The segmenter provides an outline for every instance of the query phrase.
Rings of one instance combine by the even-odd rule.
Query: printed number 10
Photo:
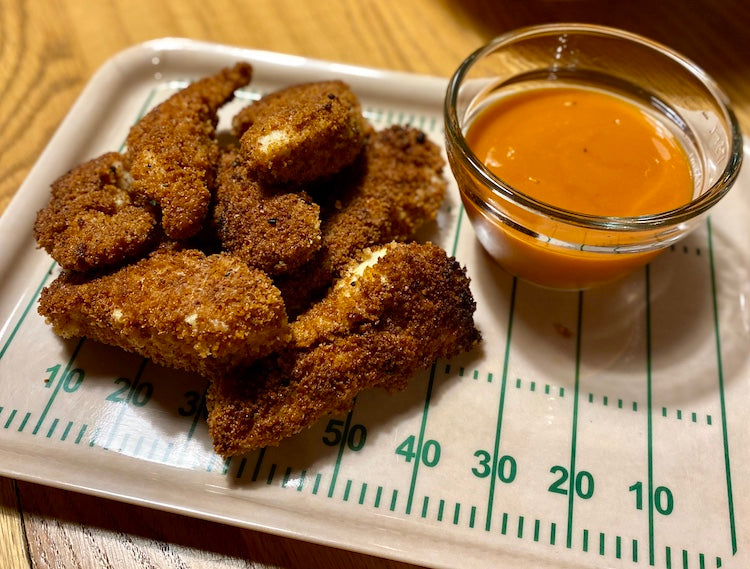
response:
[[[671,490],[664,486],[659,486],[654,489],[654,508],[659,514],[668,515],[672,513],[674,506],[674,499]],[[643,483],[639,481],[629,487],[630,492],[635,492],[636,504],[636,509],[643,510]]]

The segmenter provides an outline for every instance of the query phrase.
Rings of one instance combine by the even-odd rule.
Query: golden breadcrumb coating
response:
[[[330,181],[320,194],[323,221],[321,227],[323,244],[319,253],[309,263],[278,283],[290,310],[295,311],[305,306],[315,292],[326,288],[348,262],[363,248],[395,241],[409,240],[425,222],[434,219],[445,195],[447,181],[442,174],[445,163],[439,147],[428,139],[422,131],[408,126],[391,126],[371,135],[361,158],[352,168]]]
[[[269,94],[233,116],[233,141],[221,149],[216,132],[219,108],[251,80],[251,65],[242,62],[193,83],[156,107],[129,130],[126,154],[110,153],[77,167],[53,184],[50,204],[38,214],[34,236],[64,268],[63,273],[41,292],[38,311],[63,338],[83,336],[133,352],[166,366],[198,373],[210,379],[208,427],[216,452],[228,457],[277,443],[309,427],[326,415],[348,411],[359,393],[372,387],[402,390],[417,371],[471,348],[481,339],[472,319],[476,308],[465,269],[433,244],[406,243],[424,223],[435,218],[446,189],[442,151],[417,128],[396,125],[376,132],[363,116],[359,100],[343,81],[327,81],[297,85]]]
[[[34,234],[38,244],[45,249],[56,262],[66,269],[80,271],[115,265],[144,253],[151,245],[155,237],[157,224],[156,213],[148,201],[132,195],[131,189],[132,181],[124,166],[124,157],[118,153],[111,152],[79,165],[52,183],[50,200],[47,206],[38,212],[34,227]]]
[[[217,110],[233,97],[234,91],[250,82],[252,69],[248,63],[238,63],[232,68],[227,68],[212,76],[198,80],[154,108],[132,127],[127,139],[128,154],[132,163],[133,189],[158,203],[161,208],[163,229],[167,236],[174,239],[182,239],[192,236],[200,230],[207,216],[219,153],[215,130],[218,121]]]
[[[295,269],[310,259],[312,255],[321,245],[319,206],[304,192],[289,192],[273,189],[251,177],[244,162],[234,150],[227,150],[222,157],[218,175],[213,220],[223,250],[231,252],[252,266],[260,269],[271,275],[277,275]]]
[[[164,247],[145,259],[104,276],[88,277],[78,273],[64,272],[42,292],[39,303],[39,312],[61,337],[67,338],[83,336],[139,354],[163,365],[195,372],[210,377],[239,365],[245,365],[282,347],[289,341],[289,329],[283,302],[278,291],[264,273],[251,268],[231,254],[223,253],[207,256],[196,250],[180,250]]]
[[[233,121],[234,132],[238,135],[251,172],[263,181],[276,184],[300,184],[333,174],[353,161],[360,151],[371,128],[363,116],[358,99],[345,83],[337,80],[295,85],[270,94],[240,111]]]
[[[347,411],[362,390],[377,386],[393,391],[404,388],[415,372],[429,367],[435,358],[448,358],[473,347],[481,338],[473,322],[475,305],[464,269],[440,248],[430,244],[393,244],[381,251],[369,251],[370,258],[351,266],[324,299],[292,323],[292,343],[278,355],[260,360],[244,373],[215,377],[208,392],[209,430],[216,452],[227,457],[274,444],[308,427],[325,415]]]

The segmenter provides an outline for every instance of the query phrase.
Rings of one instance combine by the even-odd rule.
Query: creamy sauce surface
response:
[[[531,90],[498,100],[483,111],[469,127],[466,137],[469,146],[492,172],[511,186],[544,203],[580,213],[608,216],[636,216],[663,212],[682,206],[691,200],[693,192],[692,174],[687,154],[675,135],[636,105],[618,97],[598,91],[574,87],[552,87]]]

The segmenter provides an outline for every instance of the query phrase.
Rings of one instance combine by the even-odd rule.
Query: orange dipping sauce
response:
[[[544,204],[582,214],[602,216],[631,217],[664,212],[685,205],[692,199],[694,185],[689,158],[677,137],[666,127],[633,103],[604,92],[575,87],[551,87],[526,91],[497,100],[481,112],[465,134],[467,144],[488,169],[509,186]],[[582,288],[612,280],[651,260],[657,253],[601,253],[550,245],[547,241],[558,238],[570,243],[587,244],[588,232],[582,228],[566,228],[564,237],[557,235],[553,226],[536,226],[532,215],[517,206],[507,213],[517,220],[529,219],[528,229],[543,235],[541,239],[510,228],[486,217],[474,204],[465,201],[467,212],[475,223],[481,241],[490,254],[511,272],[539,284],[556,288]],[[612,246],[628,244],[613,242]]]

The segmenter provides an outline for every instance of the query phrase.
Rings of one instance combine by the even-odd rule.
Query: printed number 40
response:
[[[423,464],[428,467],[433,467],[437,465],[441,456],[441,448],[439,442],[432,439],[425,441],[422,445],[421,449],[416,448],[419,446],[414,435],[411,435],[398,446],[395,452],[398,455],[403,456],[406,462],[410,462],[416,458]]]

